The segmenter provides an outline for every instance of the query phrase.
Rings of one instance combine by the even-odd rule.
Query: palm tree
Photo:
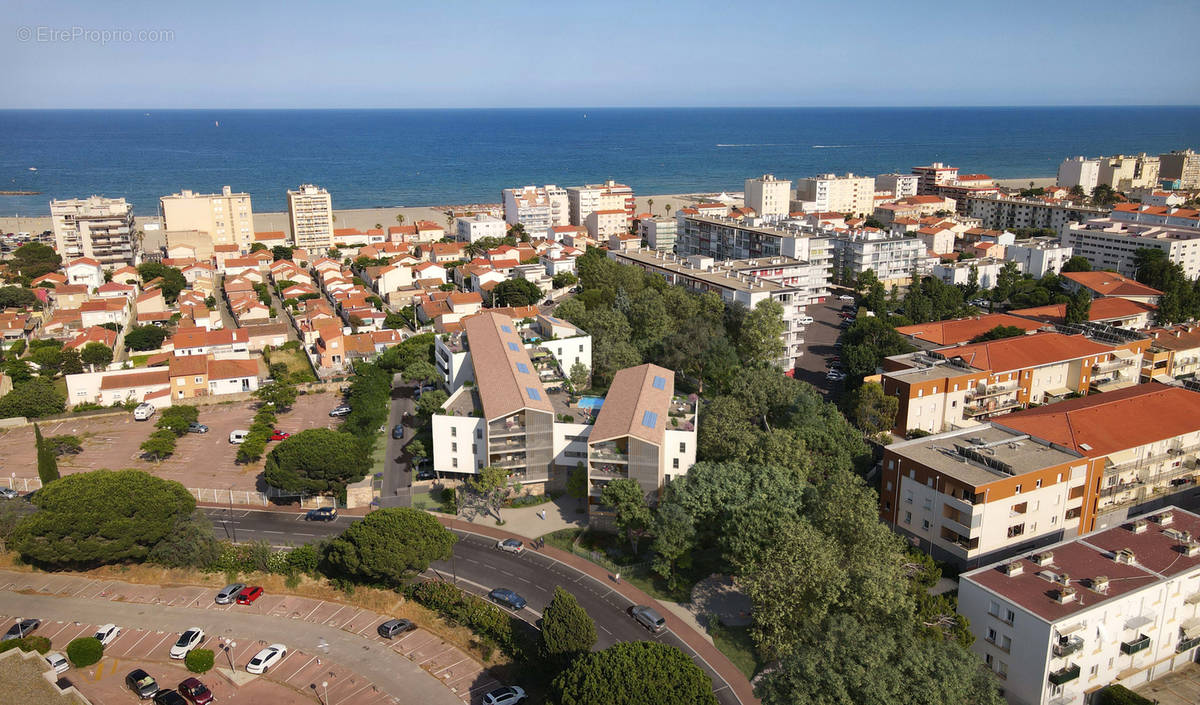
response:
[[[396,220],[399,226],[403,226],[405,219],[404,213],[400,213],[396,215]]]
[[[453,227],[455,219],[452,213],[447,213],[446,218],[447,232]]]
[[[669,203],[665,205],[666,214],[669,218],[671,209],[672,208],[670,204]]]
[[[653,215],[653,208],[654,202],[653,198],[647,199],[648,209],[651,215]]]
[[[382,227],[383,227],[381,223],[376,223],[374,227],[376,228],[374,229],[382,229]]]

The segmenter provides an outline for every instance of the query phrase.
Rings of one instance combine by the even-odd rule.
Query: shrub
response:
[[[1134,692],[1123,686],[1119,685],[1111,685],[1103,689],[1096,700],[1099,705],[1152,705],[1152,701]]]
[[[66,652],[67,657],[75,667],[80,668],[93,665],[102,659],[104,648],[100,641],[93,637],[80,637],[70,642],[67,647]]]
[[[317,548],[311,544],[306,544],[287,552],[287,564],[291,572],[316,575],[320,559],[320,554]]]
[[[25,652],[35,651],[41,654],[47,653],[51,646],[50,640],[45,637],[32,635],[22,638],[12,639],[4,642],[0,642],[0,653],[14,648],[18,648]]]
[[[81,439],[73,435],[59,435],[45,438],[44,442],[56,456],[60,456],[69,454],[73,455],[82,452],[83,448]]]
[[[464,593],[452,584],[440,582],[422,582],[411,587],[411,597],[420,604],[435,611],[448,620],[467,627],[486,640],[493,642],[504,652],[516,656],[520,655],[521,650],[517,643],[511,618],[498,607],[474,595]]]
[[[185,665],[188,670],[193,673],[202,674],[212,669],[214,662],[214,652],[209,649],[194,649],[185,656]]]

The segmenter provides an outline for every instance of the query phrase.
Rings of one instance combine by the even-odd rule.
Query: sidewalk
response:
[[[576,513],[576,508],[582,505],[575,499],[564,496],[556,500],[539,505],[516,508],[502,508],[499,515],[505,522],[504,527],[495,527],[495,516],[482,514],[470,520],[459,515],[458,520],[475,527],[488,527],[497,528],[524,538],[533,539],[555,531],[570,528],[585,528],[587,523],[587,513]],[[545,520],[539,515],[545,511]]]
[[[550,546],[546,546],[537,551],[599,581],[633,602],[655,607],[666,619],[668,628],[685,643],[722,678],[743,705],[759,705],[759,700],[753,695],[753,687],[743,674],[701,633],[686,621],[676,616],[675,612],[637,588],[626,582],[614,583],[609,573],[598,565]],[[433,513],[445,527],[498,539],[513,538],[514,534],[496,527],[464,521]]]

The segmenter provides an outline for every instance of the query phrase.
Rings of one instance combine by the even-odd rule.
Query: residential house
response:
[[[81,257],[66,264],[63,268],[69,284],[78,284],[85,285],[89,291],[93,291],[105,283],[103,267],[99,261],[88,257]]]
[[[1073,293],[1083,289],[1089,291],[1094,298],[1118,297],[1153,305],[1157,305],[1162,292],[1115,272],[1098,271],[1088,272],[1065,272],[1061,275],[1063,285]]]

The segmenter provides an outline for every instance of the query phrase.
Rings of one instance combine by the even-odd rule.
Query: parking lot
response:
[[[82,438],[84,450],[79,455],[59,457],[59,469],[62,474],[99,469],[141,469],[161,477],[178,481],[190,488],[257,490],[263,462],[242,466],[236,463],[236,446],[228,442],[229,433],[236,429],[249,429],[255,410],[250,402],[199,405],[199,422],[208,426],[210,430],[208,434],[188,434],[178,440],[174,455],[157,463],[142,459],[139,447],[153,431],[156,416],[145,422],[134,421],[132,413],[97,417],[84,417],[40,424],[43,436],[74,435]],[[335,427],[341,421],[327,415],[341,400],[335,392],[300,395],[293,409],[279,417],[277,428],[290,433],[316,427]],[[22,489],[20,479],[37,477],[33,429],[29,426],[3,431],[0,435],[0,457],[4,458],[4,475],[16,479],[15,487]]]
[[[834,394],[840,391],[842,383],[826,380],[828,360],[837,354],[836,342],[843,329],[839,328],[841,321],[839,315],[841,308],[846,302],[839,301],[837,297],[840,291],[834,291],[826,302],[808,307],[805,312],[814,318],[814,323],[809,325],[804,332],[805,344],[805,354],[799,359],[794,377],[809,383],[819,390],[827,400],[832,400]]]
[[[1200,665],[1192,663],[1185,666],[1174,672],[1163,675],[1148,683],[1134,688],[1136,693],[1161,705],[1193,705],[1200,702]]]

